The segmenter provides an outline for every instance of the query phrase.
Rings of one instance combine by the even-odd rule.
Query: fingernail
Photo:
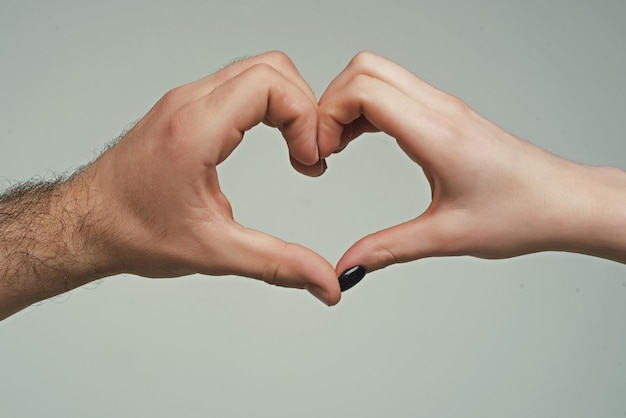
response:
[[[309,284],[305,286],[305,289],[314,296],[326,305],[330,306],[328,302],[329,297],[327,292],[318,286]]]
[[[345,271],[338,277],[340,288],[342,292],[347,290],[351,288],[361,281],[366,274],[366,269],[362,266],[355,266]]]
[[[321,171],[320,175],[323,174],[324,174],[328,167],[325,159],[322,159],[321,162]]]

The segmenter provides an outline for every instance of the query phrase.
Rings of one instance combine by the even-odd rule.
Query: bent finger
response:
[[[265,64],[270,66],[280,73],[288,80],[298,87],[313,103],[317,103],[317,100],[309,85],[305,81],[300,74],[296,66],[286,54],[280,51],[270,51],[248,58],[237,60],[212,74],[195,81],[188,83],[177,88],[168,93],[181,107],[196,100],[210,93],[222,84],[237,76],[243,72],[256,65]]]
[[[344,132],[346,126],[356,121],[369,131],[376,129],[382,131],[395,138],[403,151],[419,164],[438,155],[437,148],[445,132],[444,128],[447,124],[443,116],[430,110],[419,102],[412,99],[396,88],[378,79],[364,75],[355,78],[344,89],[326,97],[320,102],[318,110],[318,144],[322,159],[338,149],[346,139]],[[362,117],[366,119],[368,124],[363,123]]]
[[[291,155],[303,165],[313,165],[319,162],[316,136],[317,120],[317,109],[315,104],[293,83],[272,67],[266,64],[259,64],[249,68],[221,85],[209,94],[183,108],[175,115],[173,121],[179,129],[184,130],[182,137],[190,134],[198,150],[202,150],[206,165],[217,165],[227,158],[240,143],[245,132],[262,121],[267,120],[281,131],[287,143]],[[213,138],[210,142],[206,143],[206,138]]]
[[[434,102],[444,100],[447,96],[447,94],[435,88],[415,75],[407,69],[396,63],[369,51],[362,51],[357,54],[349,63],[343,71],[329,84],[320,101],[326,96],[333,95],[342,90],[356,77],[360,75],[364,75],[378,79],[392,86],[406,94],[414,100],[419,100],[427,103],[434,104]]]

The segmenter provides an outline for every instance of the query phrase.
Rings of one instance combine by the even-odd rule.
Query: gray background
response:
[[[106,279],[26,310],[0,323],[0,415],[4,417],[385,417],[626,417],[626,268],[616,263],[578,255],[546,253],[495,262],[464,257],[426,260],[380,270],[344,296],[338,307],[326,308],[304,292],[274,288],[248,279],[199,277],[155,281],[127,276]],[[396,61],[434,85],[457,96],[502,127],[560,155],[592,164],[626,167],[624,149],[626,78],[626,3],[622,1],[422,1],[155,1],[0,0],[0,177],[3,187],[17,181],[74,169],[88,161],[171,88],[213,72],[234,58],[279,48],[289,54],[318,96],[357,51],[367,48]],[[326,176],[310,180],[290,170],[282,138],[270,128],[258,127],[221,168],[221,182],[241,223],[310,247],[335,263],[346,248],[364,234],[414,217],[428,205],[429,190],[420,172],[385,135],[371,135],[353,143],[345,153],[330,159]]]

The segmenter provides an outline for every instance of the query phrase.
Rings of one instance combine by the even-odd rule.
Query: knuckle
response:
[[[164,129],[165,131],[165,137],[174,140],[180,140],[186,138],[188,129],[190,123],[189,116],[184,110],[180,110],[171,114],[166,120]]]
[[[273,50],[263,54],[263,57],[270,63],[274,66],[278,68],[285,68],[296,69],[294,64],[287,54],[281,51],[277,50]]]
[[[303,288],[308,281],[306,272],[310,270],[310,264],[305,261],[306,259],[304,251],[301,247],[285,242],[272,244],[272,254],[266,258],[261,272],[260,279],[266,283],[275,286],[293,288]]]
[[[284,52],[277,50],[273,50],[254,56],[240,59],[234,61],[224,69],[234,76],[240,72],[247,71],[258,66],[267,66],[271,68],[275,71],[278,71],[287,69],[291,71],[297,71],[295,65],[291,60]]]
[[[281,255],[276,257],[271,257],[267,258],[263,267],[261,273],[260,279],[265,282],[271,285],[280,286],[284,286],[285,284],[281,279],[281,271],[283,267],[283,263]],[[288,243],[283,243],[281,249],[275,254],[282,255],[288,251]]]
[[[370,254],[374,254],[373,260],[377,260],[372,265],[377,269],[385,267],[389,265],[399,263],[401,260],[390,246],[386,243],[382,242],[373,234],[368,237],[364,242],[364,247]]]
[[[390,265],[400,263],[402,260],[396,255],[392,249],[386,246],[378,246],[375,251],[376,257],[377,262],[375,265],[376,268],[383,268]]]
[[[367,86],[370,82],[371,78],[369,75],[363,74],[358,74],[354,76],[353,81],[354,84],[359,87],[367,87]]]
[[[253,65],[246,70],[246,73],[253,77],[258,78],[260,81],[264,80],[268,80],[274,77],[276,73],[274,67],[269,64],[264,62],[260,62]]]
[[[379,57],[374,53],[370,51],[365,50],[357,53],[350,62],[349,66],[357,68],[357,70],[364,70],[373,66]]]
[[[262,94],[268,93],[269,89],[279,84],[277,81],[277,73],[272,66],[266,63],[257,63],[250,66],[240,73],[238,75],[238,81],[242,86],[246,86],[247,94],[254,103],[261,99]]]
[[[373,80],[371,76],[364,74],[358,73],[352,80],[352,86],[356,91],[359,97],[359,98],[363,99],[367,93],[372,85]]]
[[[447,105],[451,113],[455,115],[467,116],[471,112],[471,108],[462,100],[454,96],[449,96],[448,99]]]
[[[267,261],[262,270],[260,279],[266,283],[272,285],[277,285],[278,273],[280,265],[277,263]]]
[[[280,286],[279,278],[280,276],[280,269],[281,263],[276,260],[267,260],[261,271],[261,278],[264,282],[273,286]]]
[[[381,248],[380,251],[382,255],[382,260],[384,260],[385,265],[388,265],[397,264],[403,261],[405,261],[399,258],[391,248]]]
[[[182,100],[183,91],[181,87],[177,87],[167,91],[159,101],[159,105],[161,108],[168,109],[179,106]]]

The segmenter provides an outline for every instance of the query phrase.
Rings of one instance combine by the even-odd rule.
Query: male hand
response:
[[[220,189],[216,167],[240,144],[246,131],[261,122],[279,128],[287,142],[293,166],[302,173],[313,176],[322,174],[326,164],[319,157],[317,142],[317,103],[315,97],[290,60],[283,53],[271,52],[252,58],[237,62],[208,77],[170,91],[153,108],[121,141],[107,151],[80,175],[87,178],[92,213],[90,234],[97,237],[101,256],[97,263],[101,270],[111,273],[127,272],[150,277],[170,277],[198,273],[213,275],[233,274],[259,279],[278,286],[305,288],[328,305],[335,305],[341,297],[335,272],[331,265],[319,255],[305,248],[244,227],[234,221],[229,202]]]

